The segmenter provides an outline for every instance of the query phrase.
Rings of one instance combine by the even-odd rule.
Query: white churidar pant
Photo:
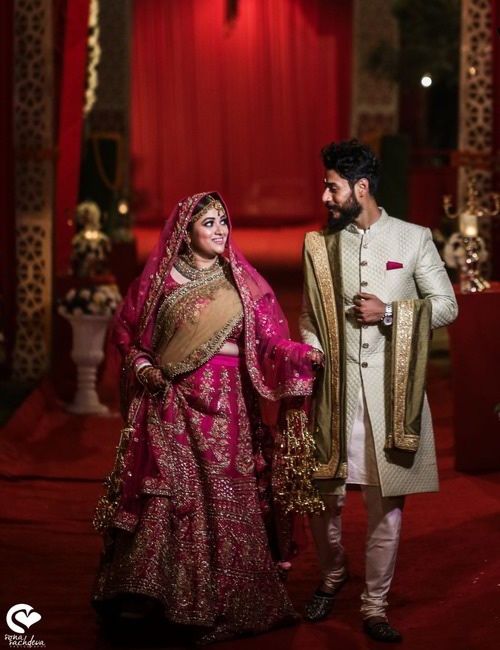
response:
[[[348,445],[348,483],[360,484],[368,517],[368,523],[365,556],[366,566],[365,588],[361,597],[361,612],[364,619],[373,616],[384,616],[388,604],[387,597],[394,573],[400,535],[404,497],[382,497],[377,474],[372,433],[364,398],[361,390],[356,415]],[[342,543],[342,523],[341,516],[346,497],[342,495],[323,495],[326,511],[310,518],[311,529],[318,554],[323,581],[323,589],[332,590],[344,579],[347,571],[344,547]]]

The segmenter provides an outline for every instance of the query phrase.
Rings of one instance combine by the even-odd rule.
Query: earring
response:
[[[193,248],[192,250],[190,239],[186,237],[186,245],[187,251],[186,255],[190,263],[194,266],[194,262],[195,258]]]

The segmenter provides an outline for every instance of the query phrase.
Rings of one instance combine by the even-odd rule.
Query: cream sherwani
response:
[[[388,409],[391,397],[387,389],[390,385],[390,364],[391,328],[382,324],[362,326],[356,321],[352,312],[354,296],[361,291],[373,294],[386,303],[422,298],[430,301],[432,309],[432,329],[451,323],[457,316],[457,305],[453,289],[428,229],[390,217],[383,209],[379,220],[366,231],[359,230],[355,225],[350,225],[340,233],[340,250],[342,262],[343,303],[346,315],[345,323],[346,391],[344,407],[347,437],[349,442],[361,394],[365,400],[374,440],[375,459],[382,496],[392,496],[438,490],[438,481],[432,423],[427,398],[424,399],[419,448],[413,456],[395,450],[389,454],[385,451]],[[323,346],[315,325],[315,319],[308,303],[308,297],[304,294],[304,306],[300,321],[300,328],[303,341],[323,351]],[[387,270],[387,262],[397,262],[403,267]]]
[[[419,445],[415,453],[386,448],[391,399],[391,326],[358,324],[353,313],[353,298],[359,291],[374,294],[386,304],[422,298],[431,305],[431,327],[436,328],[451,323],[457,316],[457,305],[453,289],[428,229],[390,217],[382,209],[380,218],[366,232],[351,224],[339,234],[339,252],[341,261],[342,289],[341,304],[345,314],[344,345],[345,398],[341,405],[344,414],[347,457],[347,479],[337,481],[333,490],[322,490],[327,508],[323,515],[311,518],[311,525],[319,554],[325,586],[333,587],[342,580],[345,572],[344,557],[340,536],[340,512],[344,502],[345,482],[361,483],[369,520],[366,556],[366,584],[363,596],[362,612],[364,616],[383,615],[387,604],[386,598],[393,575],[400,532],[403,495],[438,490],[438,478],[431,416],[426,396],[423,402]],[[305,291],[300,326],[303,341],[322,351],[327,347],[322,339],[309,298]]]

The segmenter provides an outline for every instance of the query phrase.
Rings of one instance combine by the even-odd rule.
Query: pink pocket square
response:
[[[403,264],[398,262],[392,261],[387,261],[386,266],[386,270],[393,270],[403,268]]]

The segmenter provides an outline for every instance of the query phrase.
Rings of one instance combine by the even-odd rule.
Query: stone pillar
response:
[[[462,0],[462,15],[460,61],[460,91],[458,147],[466,164],[470,163],[478,180],[478,188],[481,193],[491,191],[493,165],[491,160],[493,141],[493,46],[491,37],[492,29],[492,0]],[[466,191],[467,172],[462,166],[459,175],[459,195],[462,200]]]
[[[15,42],[14,97],[16,226],[17,232],[16,254],[17,258],[17,327],[13,359],[13,377],[22,380],[36,380],[47,371],[49,361],[52,306],[52,238],[54,169],[53,110],[54,94],[52,28],[52,0],[15,0]]]
[[[466,193],[468,176],[472,173],[476,179],[481,203],[486,202],[488,194],[493,188],[493,45],[491,36],[492,32],[493,3],[489,0],[462,0],[462,12],[460,62],[459,129],[458,146],[459,150],[458,205],[463,206]],[[487,248],[491,251],[492,241],[492,230],[490,220],[482,219],[479,225],[479,232],[485,241]],[[484,271],[488,277],[491,272],[491,260],[487,261]]]

